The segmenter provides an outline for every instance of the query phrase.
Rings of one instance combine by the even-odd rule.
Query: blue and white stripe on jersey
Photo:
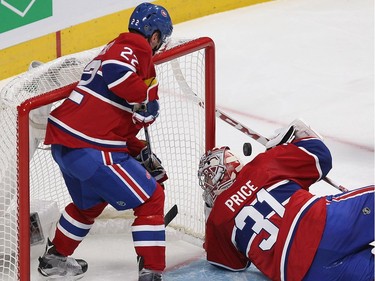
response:
[[[60,129],[73,136],[89,143],[104,147],[111,148],[126,148],[127,145],[125,141],[120,141],[108,140],[96,138],[91,137],[81,132],[76,130],[64,123],[58,119],[50,115],[48,119],[51,123]]]
[[[116,95],[110,91],[98,91],[97,87],[95,92],[91,89],[85,86],[78,86],[76,87],[84,92],[84,93],[89,94],[94,97],[101,100],[101,101],[106,103],[119,109],[130,113],[133,113],[133,107],[123,99]]]
[[[137,69],[131,64],[117,60],[111,60],[106,60],[101,63],[102,69],[103,72],[108,74],[105,76],[106,84],[110,90],[111,89],[122,83],[128,79],[132,74],[137,72]]]

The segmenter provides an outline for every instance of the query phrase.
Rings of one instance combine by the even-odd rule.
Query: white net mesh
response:
[[[97,48],[91,50],[63,57],[37,67],[26,72],[8,83],[0,93],[0,239],[0,280],[18,280],[19,218],[18,198],[24,195],[18,193],[18,167],[21,162],[29,159],[18,159],[18,109],[20,105],[37,96],[43,96],[43,105],[32,110],[29,115],[29,140],[22,140],[29,142],[30,152],[30,201],[55,201],[61,210],[71,201],[58,168],[51,156],[49,149],[43,145],[45,126],[49,111],[61,102],[51,103],[50,92],[78,81],[84,67],[101,49]],[[171,224],[171,226],[197,238],[204,238],[204,221],[201,194],[196,174],[200,156],[204,153],[206,134],[204,110],[197,101],[205,101],[205,49],[200,49],[188,54],[182,55],[170,62],[165,62],[157,65],[161,113],[159,118],[149,129],[153,152],[157,154],[168,173],[169,179],[166,183],[166,211],[176,203],[179,208],[179,214]],[[191,40],[170,41],[163,52],[168,52],[180,44],[189,45]],[[108,218],[115,213],[108,209],[103,217]]]

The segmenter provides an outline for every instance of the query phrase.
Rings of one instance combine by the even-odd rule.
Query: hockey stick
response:
[[[343,192],[345,192],[349,191],[348,189],[343,186],[339,184],[338,184],[331,179],[327,177],[326,177],[322,179],[324,180],[324,181],[334,187]],[[252,151],[252,147],[250,143],[244,143],[243,146],[243,154],[246,156],[250,156]]]
[[[327,177],[323,178],[324,181],[338,189],[343,192],[345,192],[349,191],[348,189],[343,186],[338,184],[331,179]]]
[[[348,189],[343,186],[338,184],[329,178],[327,177],[323,178],[324,181],[337,189],[343,192],[345,192],[349,191]],[[243,152],[245,156],[250,156],[252,151],[251,144],[249,143],[244,143],[243,146]]]
[[[251,129],[239,122],[229,116],[219,109],[215,108],[216,117],[220,118],[222,120],[233,127],[245,134],[264,146],[269,140],[265,137],[257,132]],[[185,96],[192,100],[196,102],[200,107],[205,108],[204,101],[195,93],[193,91],[186,81],[177,60],[172,60],[171,62],[172,70],[176,79],[181,89]],[[334,187],[343,192],[347,192],[349,190],[343,186],[336,183],[327,177],[326,176],[323,180]]]
[[[178,213],[178,208],[176,204],[175,204],[166,214],[164,217],[164,223],[166,227],[174,218],[175,218]],[[144,131],[147,144],[147,151],[150,157],[151,157],[152,154],[151,143],[148,128],[149,127],[144,127]],[[151,164],[152,166],[152,162],[151,160]]]
[[[164,223],[166,227],[174,218],[175,218],[178,213],[178,208],[176,204],[166,213],[166,214],[164,217]],[[151,157],[152,154],[151,143],[148,128],[149,127],[144,127],[144,131],[147,144],[147,150],[150,157]],[[151,164],[152,166],[152,162],[151,160]]]
[[[164,222],[165,226],[168,226],[171,221],[177,216],[178,212],[178,208],[176,204],[165,214],[164,218]]]
[[[180,88],[185,95],[187,97],[191,100],[196,102],[201,108],[205,109],[205,104],[203,100],[193,91],[186,81],[177,60],[172,60],[171,63],[173,73]],[[232,126],[264,145],[266,144],[268,140],[256,132],[244,126],[240,123],[232,118],[222,111],[215,107],[215,113],[217,117]]]
[[[147,146],[147,152],[150,158],[151,156],[152,158],[152,154],[151,145],[150,138],[149,134],[148,127],[144,127],[144,132],[146,140]],[[153,163],[154,162],[150,161],[151,168],[153,167]]]

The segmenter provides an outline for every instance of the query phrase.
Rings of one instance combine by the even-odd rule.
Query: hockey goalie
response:
[[[319,197],[309,193],[309,187],[326,176],[333,166],[330,152],[318,134],[300,120],[296,120],[287,128],[283,130],[266,145],[267,150],[242,167],[241,161],[226,147],[216,148],[203,155],[200,161],[198,173],[205,203],[206,215],[206,228],[205,247],[208,262],[216,266],[233,271],[243,271],[252,263],[265,275],[273,281],[313,281],[322,280],[369,281],[374,280],[374,257],[370,243],[374,241],[374,185],[363,187],[335,195]]]

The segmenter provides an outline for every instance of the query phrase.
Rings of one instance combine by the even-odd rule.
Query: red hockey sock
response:
[[[71,255],[90,230],[94,222],[95,218],[99,216],[105,207],[106,207],[107,203],[99,204],[91,208],[86,210],[82,210],[72,203],[68,204],[65,209],[65,210],[59,220],[55,234],[55,236],[52,242],[55,245],[56,251],[62,255],[67,256]]]
[[[166,265],[165,260],[165,237],[164,214],[164,197],[165,199],[164,191],[158,183],[157,187],[153,195],[142,205],[134,209],[134,213],[136,218],[132,226],[132,232],[135,249],[137,255],[143,257],[144,261],[144,268],[145,268],[157,271],[163,271]]]

